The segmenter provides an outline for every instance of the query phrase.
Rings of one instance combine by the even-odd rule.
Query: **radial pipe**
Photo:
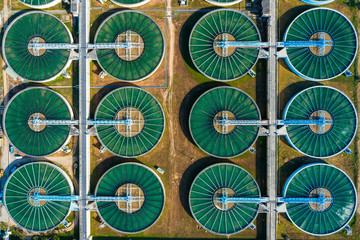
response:
[[[268,42],[250,41],[235,41],[222,40],[218,41],[215,41],[214,43],[214,47],[218,47],[225,48],[233,47],[252,48],[258,48],[269,47],[269,43]]]
[[[29,119],[28,122],[29,125],[37,126],[44,125],[66,125],[64,126],[78,125],[78,120],[51,120],[43,119],[45,120],[39,119]]]
[[[129,126],[137,124],[144,122],[145,121],[140,120],[126,119],[124,120],[90,120],[89,119],[88,124],[93,125],[124,125]]]
[[[269,199],[265,197],[256,198],[244,197],[231,197],[223,196],[221,197],[214,197],[213,200],[214,202],[219,203],[227,204],[230,203],[257,203],[257,204],[269,202]]]
[[[224,119],[220,119],[218,120],[214,120],[214,124],[217,124],[223,126],[237,126],[246,125],[255,126],[268,125],[268,121],[266,120],[234,120]]]

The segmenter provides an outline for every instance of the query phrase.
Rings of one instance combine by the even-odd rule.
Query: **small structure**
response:
[[[80,4],[79,0],[71,0],[70,7],[70,11],[74,17],[78,17],[79,15],[79,10]]]
[[[187,6],[188,4],[187,5],[187,0],[179,0],[179,5],[182,6]]]

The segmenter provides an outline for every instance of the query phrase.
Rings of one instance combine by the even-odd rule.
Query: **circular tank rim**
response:
[[[214,5],[221,6],[231,6],[239,3],[243,0],[234,0],[231,2],[218,2],[214,0],[204,0],[207,2]]]
[[[160,107],[161,109],[162,115],[163,113],[164,119],[163,130],[161,135],[156,144],[148,151],[139,155],[129,156],[125,156],[114,153],[113,151],[107,148],[105,149],[111,153],[117,156],[118,156],[129,159],[129,158],[133,158],[142,156],[149,153],[154,149],[156,148],[156,147],[160,142],[164,134],[166,125],[166,119],[164,111],[160,103],[154,95],[147,91],[139,87],[135,86],[126,86],[122,87],[119,87],[111,91],[103,97],[102,98],[100,102],[98,103],[95,111],[94,118],[97,116],[98,110],[101,105],[105,99],[106,97],[110,96],[110,94],[121,89],[132,88],[138,89],[145,92],[153,97]],[[106,147],[106,146],[103,142],[99,136],[97,128],[95,126],[96,132],[96,136],[99,141],[102,145]]]
[[[52,7],[60,3],[61,3],[62,0],[55,0],[50,3],[43,4],[39,5],[33,5],[19,1],[20,2],[24,5],[31,8],[38,9],[43,9]]]
[[[316,234],[306,231],[295,224],[290,216],[289,215],[287,210],[286,214],[294,226],[295,226],[300,230],[310,235],[317,236],[326,236],[334,234],[340,231],[351,221],[354,216],[356,212],[358,199],[357,195],[357,191],[353,182],[351,178],[341,169],[333,165],[325,163],[310,163],[298,168],[298,169],[293,172],[288,178],[284,185],[283,192],[282,191],[283,197],[284,197],[289,184],[296,174],[309,167],[320,165],[329,166],[334,168],[340,171],[341,172],[349,179],[354,190],[355,202],[355,206],[356,206],[352,212],[351,216],[347,222],[341,227],[337,230],[333,232],[325,234]]]
[[[285,42],[287,35],[289,30],[293,24],[299,17],[308,12],[316,10],[327,10],[335,12],[339,14],[347,20],[350,24],[354,33],[356,41],[356,50],[352,60],[348,67],[345,70],[338,74],[334,76],[329,78],[319,79],[312,78],[304,75],[297,70],[293,65],[289,59],[286,55],[285,59],[289,67],[293,70],[295,74],[307,80],[318,82],[329,80],[336,78],[345,73],[353,64],[357,55],[358,49],[358,39],[357,32],[350,20],[342,13],[334,9],[329,8],[325,7],[316,7],[307,10],[298,15],[290,24],[287,28],[284,34],[283,41]]]
[[[238,165],[233,163],[221,162],[223,163],[219,163],[213,164],[205,168],[198,173],[192,182],[189,192],[189,198],[188,196],[189,206],[190,210],[193,218],[202,228],[211,233],[218,235],[226,236],[229,235],[233,235],[241,232],[247,229],[256,219],[259,213],[259,205],[257,205],[257,209],[256,214],[249,224],[245,226],[242,230],[234,232],[235,233],[227,234],[221,233],[217,233],[209,229],[204,227],[198,220],[195,216],[191,207],[190,200],[191,202],[191,196],[190,194],[192,189],[195,182],[201,174],[212,167],[214,167],[222,165],[226,165],[233,166],[239,168],[248,174],[248,176],[250,176],[256,185],[257,188],[259,192],[259,197],[261,197],[261,192],[258,184],[254,177],[245,169]]]
[[[322,0],[318,1],[320,0],[301,0],[302,2],[313,5],[318,6],[328,4],[334,1],[336,0],[326,0],[320,1]]]
[[[120,3],[114,0],[109,0],[113,3],[117,5],[122,7],[129,8],[139,7],[146,4],[150,2],[152,0],[144,0],[138,3],[126,4]]]
[[[70,178],[66,172],[58,166],[55,164],[51,162],[39,161],[35,161],[33,162],[25,163],[18,168],[12,173],[8,177],[4,186],[4,196],[6,191],[8,183],[11,177],[15,173],[20,169],[25,166],[35,164],[44,164],[53,167],[57,170],[64,176],[68,183],[72,194],[74,193],[74,187],[72,182]],[[56,228],[60,225],[61,225],[63,221],[53,227],[43,231],[36,231],[29,229],[26,228],[22,226],[16,221],[15,221],[10,213],[9,213],[6,202],[6,197],[3,197],[3,199],[6,211],[11,220],[16,223],[17,226],[28,231],[29,232],[33,232],[42,233],[50,231]],[[67,213],[64,218],[64,221],[69,214],[70,214],[71,210],[71,206],[69,206],[69,209]]]
[[[257,132],[256,137],[250,146],[240,153],[236,155],[232,156],[218,156],[210,153],[206,151],[200,146],[199,146],[197,142],[196,142],[191,129],[191,117],[194,107],[200,98],[202,98],[204,95],[213,90],[221,88],[228,88],[237,90],[241,92],[247,96],[254,104],[256,107],[257,111],[259,115],[259,120],[261,120],[261,114],[257,104],[256,103],[251,96],[244,91],[238,88],[230,86],[218,86],[220,87],[215,87],[208,90],[201,94],[196,100],[193,104],[191,109],[190,112],[188,121],[189,129],[191,136],[195,143],[197,147],[198,147],[204,152],[209,155],[214,157],[223,159],[234,158],[239,156],[250,150],[249,149],[254,145],[254,143],[258,140],[259,134],[259,128],[257,128]]]
[[[195,28],[200,21],[204,18],[212,13],[214,13],[220,11],[231,11],[236,12],[244,16],[245,17],[252,23],[256,30],[259,38],[260,43],[261,41],[261,35],[257,26],[251,18],[245,14],[243,12],[232,9],[225,8],[221,8],[211,11],[210,11],[202,16],[195,24],[193,27],[189,36],[189,41],[188,46],[190,58],[191,58],[192,62],[198,71],[200,73],[204,76],[212,80],[220,82],[228,82],[233,81],[239,79],[249,73],[255,65],[256,65],[259,58],[259,54],[260,54],[258,51],[257,57],[253,64],[249,69],[249,70],[244,73],[238,77],[236,78],[224,80],[217,79],[209,76],[201,71],[197,65],[194,62],[193,55],[192,57],[191,51],[190,40]],[[207,1],[209,0],[204,0]],[[241,1],[243,0],[239,0]]]
[[[57,19],[63,26],[66,30],[69,36],[71,45],[73,43],[74,43],[73,37],[70,31],[63,22],[59,20],[56,16],[47,12],[39,10],[34,10],[36,11],[32,11],[26,12],[18,16],[13,20],[11,22],[6,29],[3,36],[2,42],[2,46],[5,46],[5,42],[8,32],[11,28],[13,24],[23,17],[27,15],[39,13],[40,14],[46,14]],[[59,73],[48,79],[38,81],[34,80],[27,79],[21,76],[9,65],[5,52],[5,48],[2,48],[2,52],[3,60],[5,61],[6,67],[10,68],[13,71],[20,77],[25,80],[28,81],[36,83],[43,83],[48,82],[54,80],[59,76],[60,76],[63,71],[69,67],[72,61],[69,55],[67,62]]]
[[[74,117],[72,109],[70,105],[66,99],[59,93],[55,91],[52,89],[45,87],[29,87],[20,91],[13,96],[8,102],[3,113],[2,123],[3,125],[3,131],[9,142],[17,151],[26,156],[34,157],[34,158],[50,156],[60,150],[63,146],[67,145],[71,137],[70,131],[69,130],[68,136],[66,140],[63,145],[56,150],[46,155],[39,155],[41,156],[27,154],[21,151],[13,144],[8,135],[6,129],[5,121],[6,119],[6,115],[8,108],[12,102],[17,96],[26,91],[34,89],[45,89],[50,91],[54,93],[62,99],[65,103],[69,111],[70,115],[70,120],[73,120]]]
[[[112,14],[102,21],[102,22],[99,27],[98,27],[94,37],[94,43],[96,43],[96,40],[98,36],[98,34],[102,27],[108,20],[117,15],[121,13],[132,12],[133,12],[144,15],[144,16],[149,18],[153,23],[155,23],[161,34],[162,39],[163,43],[162,55],[158,64],[150,73],[143,77],[135,80],[127,80],[121,79],[116,77],[111,74],[103,67],[98,59],[98,55],[96,49],[95,52],[96,56],[96,60],[99,65],[103,71],[113,78],[123,82],[128,82],[133,83],[145,80],[146,79],[153,75],[160,67],[163,61],[165,54],[165,45],[166,45],[162,31],[159,26],[154,19],[149,16],[146,14],[136,10],[126,9],[125,10],[121,10],[116,12]],[[124,6],[127,7],[129,6]]]
[[[332,89],[342,94],[350,103],[354,111],[356,119],[354,134],[352,138],[346,146],[340,151],[332,155],[327,156],[323,157],[318,157],[307,154],[298,149],[292,142],[289,137],[287,133],[286,135],[286,139],[294,149],[302,154],[312,158],[323,159],[332,157],[337,155],[341,153],[347,148],[350,146],[354,139],[356,135],[358,127],[358,118],[357,111],[353,103],[347,95],[341,91],[333,87],[321,85],[317,86],[315,86],[307,88],[297,93],[290,99],[285,108],[283,114],[283,118],[284,120],[289,107],[295,98],[297,97],[304,92],[314,88],[327,88]]]
[[[163,197],[164,197],[162,209],[159,215],[153,223],[147,227],[142,230],[134,232],[131,232],[121,231],[113,227],[103,218],[98,209],[97,203],[95,200],[96,207],[96,211],[103,222],[105,222],[108,227],[118,232],[126,234],[134,234],[143,232],[149,229],[155,224],[157,223],[163,212],[165,205],[166,200],[166,196],[165,189],[163,183],[160,178],[156,173],[156,172],[149,167],[143,164],[135,162],[124,162],[126,163],[121,163],[114,166],[110,168],[104,173],[102,175],[98,181],[96,185],[95,191],[95,197],[97,192],[99,184],[102,180],[105,175],[113,169],[119,166],[130,165],[135,165],[146,168],[148,170],[157,178],[162,188],[163,192]]]

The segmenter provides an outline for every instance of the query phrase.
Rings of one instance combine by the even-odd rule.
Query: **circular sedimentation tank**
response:
[[[225,128],[215,121],[220,120],[225,118],[231,120],[260,120],[260,113],[256,104],[250,96],[244,92],[233,87],[217,87],[207,91],[198,98],[191,109],[189,120],[190,133],[195,142],[202,150],[210,155],[221,158],[228,158],[235,157],[245,152],[253,145],[257,138],[259,130],[257,126],[252,125],[233,126],[229,126]]]
[[[12,21],[5,32],[3,40],[3,55],[7,66],[9,67],[22,78],[26,80],[39,82],[52,80],[59,76],[63,70],[69,67],[71,62],[70,57],[70,51],[63,49],[58,49],[40,50],[36,52],[28,48],[30,43],[74,43],[71,34],[65,25],[57,18],[49,13],[38,11],[31,11],[21,15]]]
[[[36,192],[42,195],[53,195],[70,196],[73,192],[73,187],[70,179],[64,171],[58,167],[52,164],[44,162],[32,162],[18,168],[12,173],[5,184],[3,201],[6,209],[11,219],[21,227],[31,232],[44,232],[55,228],[64,221],[70,212],[71,208],[70,209],[71,201],[39,201],[37,204],[32,197]]]
[[[310,164],[300,168],[291,175],[285,184],[283,192],[284,197],[297,198],[302,198],[315,197],[319,196],[318,190],[322,189],[324,196],[332,199],[332,202],[327,204],[321,209],[314,203],[286,203],[287,213],[290,220],[301,230],[312,235],[323,236],[333,234],[341,230],[350,222],[356,211],[357,197],[356,189],[353,183],[347,174],[338,168],[334,166],[322,163]]]
[[[315,52],[313,47],[292,47],[286,49],[287,53],[286,61],[290,68],[298,75],[308,80],[320,81],[334,78],[344,73],[352,64],[356,57],[358,46],[358,40],[355,28],[349,20],[341,13],[335,10],[324,8],[315,8],[304,12],[294,19],[286,31],[284,38],[284,42],[289,41],[306,41],[318,39],[320,34],[324,35],[326,41],[333,41],[332,46],[325,47],[324,52],[319,51],[319,47]]]
[[[221,6],[230,6],[241,2],[243,0],[204,0],[207,2],[214,5]]]
[[[145,14],[136,11],[126,10],[114,14],[108,17],[100,26],[95,36],[95,43],[116,43],[120,42],[137,43],[136,47],[125,49],[97,49],[96,51],[98,62],[102,69],[111,76],[117,79],[127,81],[139,81],[147,78],[155,72],[159,68],[164,56],[164,39],[161,30],[155,21]]]
[[[242,203],[228,204],[224,205],[214,201],[214,197],[221,197],[226,193],[228,197],[232,196],[237,197],[260,198],[260,190],[255,180],[247,171],[236,165],[227,163],[220,163],[208,167],[200,172],[195,179],[192,184],[189,195],[189,199],[190,209],[195,219],[203,228],[212,233],[222,235],[228,235],[237,233],[246,229],[256,219],[258,212],[258,203]]]
[[[114,201],[115,202],[103,202],[97,201],[96,204],[99,215],[108,226],[117,231],[124,233],[136,233],[144,231],[148,229],[155,224],[161,215],[165,204],[165,193],[163,185],[160,179],[153,170],[144,165],[136,163],[125,163],[116,166],[110,169],[103,175],[99,181],[95,191],[96,196],[128,196],[129,194],[134,197],[142,196],[144,200],[137,202],[132,202],[131,206]]]
[[[297,150],[302,153],[311,157],[322,158],[332,157],[342,152],[350,145],[354,138],[357,131],[357,125],[358,123],[356,110],[350,99],[343,93],[335,88],[323,86],[316,86],[304,90],[295,95],[288,103],[284,112],[283,120],[318,120],[321,113],[325,119],[330,121],[320,132],[319,126],[303,125],[290,125],[286,126],[287,132],[287,138],[290,144]]]
[[[158,144],[163,134],[165,126],[165,118],[163,110],[160,104],[154,96],[148,92],[140,88],[134,87],[122,87],[111,92],[102,99],[97,108],[95,114],[95,120],[122,120],[131,119],[133,125],[129,126],[116,124],[110,125],[97,125],[96,128],[98,137],[103,146],[115,155],[128,158],[140,156],[149,152]]]
[[[54,153],[69,141],[70,135],[70,127],[62,125],[40,125],[39,128],[35,128],[27,121],[31,120],[36,114],[40,119],[55,120],[70,120],[73,118],[73,114],[69,104],[61,95],[54,91],[49,89],[38,87],[30,87],[18,93],[10,100],[5,109],[3,117],[3,125],[5,134],[14,147],[23,154],[36,157],[49,155]]]
[[[219,9],[205,14],[194,26],[190,35],[189,46],[189,50],[190,56],[195,66],[200,73],[211,79],[221,81],[229,81],[234,80],[246,74],[255,66],[259,54],[259,50],[255,48],[244,48],[234,47],[222,48],[215,45],[215,43],[223,40],[232,41],[262,41],[259,32],[254,22],[249,17],[238,11],[227,9]]]
[[[141,6],[150,2],[152,0],[111,0],[111,2],[120,6],[130,8],[137,7]]]

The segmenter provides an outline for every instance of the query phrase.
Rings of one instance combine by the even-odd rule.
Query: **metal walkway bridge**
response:
[[[307,41],[298,41],[278,42],[276,43],[276,47],[281,48],[294,48],[309,47],[318,48],[319,50],[319,55],[324,55],[325,53],[325,48],[328,47],[333,47],[335,42],[328,40],[325,39],[325,35],[324,33],[320,33],[318,39],[311,40]],[[223,37],[225,38],[221,40],[214,41],[214,47],[218,47],[223,49],[225,53],[226,52],[228,51],[228,48],[269,48],[270,44],[269,42],[249,41],[233,41],[227,40],[227,37]]]
[[[278,203],[300,203],[315,204],[319,205],[320,212],[325,208],[325,204],[331,204],[334,200],[330,197],[326,197],[324,191],[320,191],[317,197],[298,197],[294,198],[284,197],[278,198]],[[133,202],[137,202],[144,201],[144,196],[132,195],[131,191],[127,191],[123,196],[96,196],[90,195],[86,197],[86,201],[101,202],[122,202],[131,208]],[[249,197],[242,197],[228,196],[226,190],[222,195],[213,198],[214,203],[220,203],[227,209],[227,204],[248,203],[252,203],[259,204],[268,203],[270,198],[266,197],[257,197],[253,198]],[[78,201],[83,200],[79,195],[66,196],[56,195],[41,195],[39,190],[35,190],[32,195],[29,195],[29,200],[34,202],[34,206],[40,206],[40,202],[49,201],[67,201],[74,202]]]
[[[334,46],[333,41],[326,40],[324,34],[319,34],[319,38],[314,40],[304,41],[299,41],[277,42],[277,47],[282,48],[288,48],[311,47],[318,48],[320,56],[325,54],[325,47],[330,47]],[[132,49],[144,48],[144,43],[138,42],[132,40],[131,35],[126,34],[127,37],[121,42],[107,43],[97,43],[87,44],[85,48],[90,49],[124,49],[128,51]],[[225,39],[222,40],[214,41],[214,47],[218,47],[224,49],[225,52],[230,48],[269,48],[269,42],[249,41],[232,41]],[[28,49],[36,54],[34,55],[39,55],[40,50],[61,49],[75,50],[80,48],[80,44],[58,43],[42,43],[35,39],[34,41],[28,44]]]
[[[269,120],[243,120],[229,119],[225,117],[221,119],[214,119],[213,123],[224,127],[233,126],[269,126]],[[331,119],[327,119],[323,116],[321,116],[317,119],[291,120],[278,120],[276,125],[287,125],[285,126],[294,125],[315,125],[321,128],[325,128],[326,125],[331,125],[333,121]],[[80,124],[78,120],[60,120],[40,119],[36,114],[32,118],[27,121],[29,125],[33,126],[34,129],[38,129],[42,125],[63,125],[72,126]],[[105,120],[88,120],[86,121],[88,125],[121,125],[130,126],[144,123],[144,120],[134,119],[130,117],[127,117],[123,119]]]

